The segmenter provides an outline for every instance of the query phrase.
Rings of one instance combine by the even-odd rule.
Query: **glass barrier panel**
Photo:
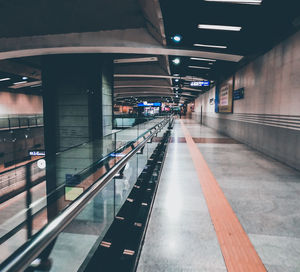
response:
[[[94,252],[104,236],[112,222],[114,218],[114,186],[112,182],[104,187],[102,191],[97,194],[88,204],[80,214],[67,226],[63,232],[61,232],[55,241],[50,257],[52,260],[52,266],[50,271],[57,272],[63,271],[66,272],[72,272],[80,270],[83,271],[84,268],[92,254]]]

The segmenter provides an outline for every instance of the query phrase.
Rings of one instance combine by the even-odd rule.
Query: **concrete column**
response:
[[[103,62],[105,69],[103,69],[102,78],[102,105],[103,105],[102,109],[103,131],[103,135],[106,135],[111,133],[112,129],[113,107],[113,63],[109,58],[105,58]]]
[[[60,185],[66,184],[68,177],[76,174],[90,165],[101,156],[102,147],[101,142],[95,140],[103,138],[103,133],[107,134],[111,132],[112,122],[111,116],[112,110],[112,102],[108,100],[112,98],[112,61],[109,57],[97,54],[88,54],[84,55],[65,55],[47,56],[43,57],[42,69],[43,91],[45,138],[46,162],[47,194],[54,191]],[[58,201],[60,202],[49,211],[49,219],[53,218],[64,205],[63,201]],[[62,192],[59,192],[49,199],[50,204],[53,200],[63,198]],[[110,114],[107,113],[110,106]]]

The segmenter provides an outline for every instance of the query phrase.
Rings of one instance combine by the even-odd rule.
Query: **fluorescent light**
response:
[[[192,60],[207,61],[211,62],[215,62],[217,60],[212,59],[200,58],[194,57],[189,58]]]
[[[263,0],[206,0],[204,1],[211,2],[220,2],[225,3],[242,4],[257,5],[261,5],[262,1]]]
[[[10,78],[2,78],[1,80],[0,78],[0,82],[3,81],[7,81],[12,79]]]
[[[196,46],[201,47],[216,48],[225,49],[227,48],[227,46],[219,45],[215,45],[203,44],[199,44],[197,43],[192,45]]]
[[[22,81],[13,83],[15,85],[17,85],[27,83],[27,81]]]
[[[187,66],[190,68],[203,69],[211,69],[211,67],[207,67],[197,66]]]
[[[217,25],[200,24],[198,26],[199,29],[219,30],[232,31],[240,31],[241,29],[241,27],[237,26],[233,26]]]

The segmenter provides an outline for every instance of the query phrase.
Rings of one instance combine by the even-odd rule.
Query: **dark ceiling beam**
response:
[[[158,89],[160,88],[171,89],[171,90],[175,88],[172,86],[168,86],[150,85],[124,85],[122,86],[114,86],[115,91],[118,91],[123,89],[140,88]],[[181,89],[183,90],[195,92],[202,93],[203,91],[204,90],[197,89],[186,87],[182,87]],[[152,90],[149,90],[149,92],[152,92]]]
[[[136,97],[145,96],[158,97],[167,96],[172,97],[176,95],[173,93],[167,93],[161,92],[153,93],[143,92],[139,92],[138,94],[130,92],[123,92],[125,93],[120,93],[115,95],[116,98],[125,97],[132,97],[132,96]],[[192,97],[196,97],[195,95],[187,94],[182,94],[182,96]]]
[[[191,76],[182,77],[166,75],[162,75],[153,73],[154,74],[114,74],[114,77],[117,78],[151,78],[156,79],[160,78],[167,79],[175,79],[192,80],[190,79],[197,80],[205,80],[205,78],[197,77],[189,77]]]
[[[114,86],[114,89],[132,88],[161,88],[171,89],[175,88],[171,86],[155,85],[123,85],[121,86]]]

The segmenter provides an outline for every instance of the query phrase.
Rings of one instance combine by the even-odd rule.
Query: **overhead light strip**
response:
[[[192,45],[195,45],[193,46],[202,47],[215,48],[226,49],[227,47],[228,46],[220,45],[215,45],[203,44],[199,44],[197,43]]]
[[[204,1],[211,2],[217,2],[224,3],[241,4],[256,5],[260,5],[262,4],[262,0],[206,0]]]
[[[15,85],[17,85],[27,83],[27,81],[22,81],[13,83]]]
[[[207,69],[208,70],[212,68],[208,67],[196,66],[188,66],[189,68],[202,69]]]
[[[158,60],[158,58],[156,57],[145,57],[143,58],[132,58],[116,59],[115,58],[114,63],[118,64],[119,63],[131,63],[148,62],[157,62]]]
[[[216,60],[212,59],[200,58],[194,57],[189,58],[192,60],[206,61],[211,62],[216,62]]]
[[[239,31],[243,28],[239,26],[234,26],[218,25],[201,24],[199,24],[198,27],[200,29],[216,30],[233,31]]]
[[[2,78],[1,80],[0,78],[0,82],[4,81],[8,81],[12,79],[10,78]]]

